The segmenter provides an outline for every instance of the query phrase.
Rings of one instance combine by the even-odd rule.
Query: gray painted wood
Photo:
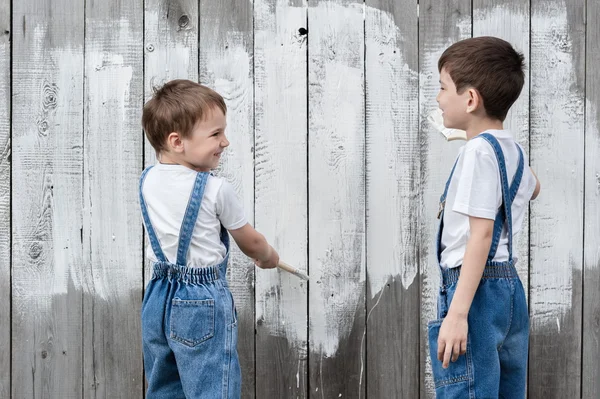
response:
[[[11,233],[10,229],[11,211],[11,148],[10,133],[11,117],[10,113],[11,103],[11,9],[9,0],[1,0],[0,5],[0,397],[10,397],[11,343],[10,333],[11,329],[11,265],[10,261],[11,251]]]
[[[600,398],[600,241],[600,77],[594,65],[600,65],[600,52],[598,46],[600,42],[600,30],[596,28],[600,23],[600,4],[596,1],[587,1],[586,58],[586,107],[585,144],[585,179],[584,240],[583,309],[583,327],[582,398]]]
[[[218,2],[211,0],[201,0],[199,5],[200,21],[200,82],[216,90],[225,98],[228,109],[227,119],[228,123],[227,135],[231,144],[224,153],[218,173],[234,185],[243,204],[249,223],[254,224],[254,130],[253,43],[253,2],[246,0],[223,0]],[[255,389],[255,367],[254,264],[236,246],[232,239],[232,247],[229,265],[228,279],[238,311],[238,349],[243,376],[242,397],[254,397]]]
[[[256,0],[254,5],[255,77],[256,165],[255,169],[256,227],[275,247],[284,261],[305,271],[307,267],[307,40],[307,0]],[[256,270],[256,397],[261,398],[307,398],[307,283],[286,272]]]
[[[366,348],[366,366],[361,376],[367,387],[366,398],[413,398],[419,396],[419,328],[420,286],[419,282],[420,210],[422,195],[420,188],[420,163],[418,73],[418,32],[417,5],[414,1],[367,0],[365,22],[366,30],[366,167],[367,209],[366,229],[367,235],[367,309],[366,334],[361,346]]]
[[[84,397],[142,397],[143,391],[140,321],[140,311],[142,296],[142,227],[138,201],[139,176],[143,166],[142,144],[143,138],[140,123],[143,100],[143,4],[142,0],[128,1],[86,2],[85,63],[85,106],[84,139],[85,148],[84,181],[85,204],[83,237],[86,257],[86,270],[84,305],[84,376],[83,381]]]
[[[12,136],[13,140],[12,169],[13,188],[12,233],[13,268],[12,281],[12,397],[76,397],[82,395],[82,319],[81,312],[82,300],[81,281],[82,249],[80,233],[83,203],[82,194],[83,46],[83,6],[66,1],[35,1],[13,2],[13,51]]]
[[[551,397],[569,398],[580,397],[581,389],[582,296],[584,165],[585,14],[584,1],[555,2],[531,0],[531,162],[538,175],[543,188],[539,198],[531,203],[530,303],[531,325],[529,383],[528,387],[530,398]]]
[[[437,107],[436,97],[439,90],[439,74],[437,66],[439,57],[448,46],[459,40],[471,37],[471,0],[454,0],[441,4],[435,1],[420,1],[419,8],[420,15],[419,26],[419,102],[420,112],[421,172],[420,189],[423,190],[422,213],[420,233],[421,299],[421,360],[420,364],[421,376],[421,397],[434,397],[434,389],[429,356],[427,322],[437,318],[437,300],[439,288],[439,267],[437,263],[435,240],[439,221],[436,217],[438,209],[439,197],[442,193],[459,148],[464,142],[446,142],[442,135],[431,127],[426,120],[428,113]]]
[[[510,130],[515,138],[528,153],[529,143],[529,83],[530,57],[529,53],[530,43],[529,33],[530,29],[530,0],[501,1],[487,0],[473,0],[473,36],[495,36],[506,40],[525,56],[525,83],[520,96],[511,108],[504,123],[504,128]],[[528,211],[524,216],[522,227],[516,242],[517,269],[526,293],[528,293],[529,265],[529,216]]]
[[[309,104],[309,164],[308,168],[309,228],[309,267],[311,279],[309,294],[309,376],[311,396],[327,398],[365,396],[365,382],[360,378],[365,364],[364,350],[361,346],[365,332],[365,182],[364,157],[365,146],[364,93],[364,38],[363,1],[311,1],[308,8],[309,82],[308,100]]]

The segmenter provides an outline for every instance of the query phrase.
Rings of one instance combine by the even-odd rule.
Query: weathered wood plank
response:
[[[83,388],[85,397],[142,397],[143,391],[140,321],[140,311],[142,295],[142,227],[138,202],[138,179],[143,166],[142,145],[143,139],[140,122],[143,97],[143,2],[111,0],[102,2],[88,1],[86,7],[85,80],[86,92],[84,136],[85,150],[85,178],[84,247],[87,258],[86,289],[88,295],[84,296],[84,371]]]
[[[418,75],[418,27],[417,4],[413,1],[367,0],[365,17],[366,63],[366,106],[367,264],[367,308],[366,345],[366,370],[361,370],[362,381],[367,383],[366,398],[413,398],[419,396],[419,330],[420,285],[418,276],[420,239],[419,234],[419,213],[422,196],[420,181],[420,163]]]
[[[11,233],[10,229],[11,211],[11,143],[10,139],[11,105],[11,2],[7,0],[0,0],[0,7],[0,397],[10,397],[11,343],[11,287],[11,266],[10,262],[11,256]]]
[[[304,270],[307,266],[307,85],[307,34],[306,30],[307,0],[255,0],[255,82],[256,160],[255,176],[256,182],[256,226],[278,250],[280,258]],[[307,398],[307,283],[285,272],[271,271],[256,271],[256,376],[269,375],[273,378],[256,378],[256,397],[261,398]]]
[[[144,36],[145,61],[144,86],[144,101],[150,100],[154,89],[173,79],[188,79],[194,81],[198,80],[198,28],[199,17],[197,0],[147,0],[145,5]],[[148,141],[144,137],[144,166],[146,167],[156,163],[156,153]],[[145,256],[149,243],[144,232],[144,287],[150,279],[152,274],[152,266]]]
[[[12,317],[12,397],[80,397],[82,393],[82,304],[81,273],[83,261],[81,235],[83,199],[82,186],[83,152],[82,148],[84,11],[82,3],[74,4],[69,1],[28,0],[13,3],[13,105],[12,122],[13,144],[13,170],[12,248],[13,252]],[[5,161],[8,154],[3,151]]]
[[[600,397],[600,326],[600,77],[595,66],[600,64],[600,31],[598,27],[600,23],[600,3],[596,1],[587,1],[586,60],[586,113],[585,136],[585,183],[584,236],[583,315],[583,331],[582,398],[596,398]]]
[[[580,398],[581,366],[582,278],[584,174],[584,129],[585,5],[583,0],[564,2],[531,0],[531,160],[542,184],[543,191],[539,198],[531,203],[530,303],[531,325],[529,383],[529,394],[531,398],[545,397]]]
[[[505,121],[504,128],[510,130],[517,141],[527,150],[529,146],[529,67],[530,58],[529,53],[530,4],[529,0],[473,0],[473,36],[493,36],[501,38],[509,42],[519,51],[523,53],[526,65],[525,72],[525,83],[519,98],[512,107]],[[516,242],[517,269],[526,293],[528,293],[529,263],[529,217],[527,212],[524,217],[522,228]]]
[[[365,386],[361,378],[361,370],[364,366],[364,350],[361,345],[365,332],[365,182],[364,159],[365,142],[364,71],[364,35],[363,2],[348,0],[332,1],[310,1],[308,10],[309,42],[309,180],[309,264],[311,279],[309,294],[309,331],[310,343],[309,366],[311,395],[327,398],[364,396]]]
[[[154,89],[173,79],[188,79],[194,81],[198,81],[198,24],[199,20],[198,7],[198,0],[146,0],[145,6],[144,35],[145,60],[144,87],[145,102],[151,99]],[[155,163],[156,159],[154,150],[147,140],[145,140],[145,166]]]
[[[419,93],[421,158],[421,181],[423,193],[421,225],[420,231],[421,298],[421,361],[420,365],[421,375],[421,397],[434,397],[434,389],[429,356],[427,322],[436,318],[436,306],[439,287],[439,267],[437,263],[435,241],[438,228],[437,214],[439,197],[443,190],[459,148],[465,143],[457,142],[448,143],[441,135],[427,123],[426,118],[429,112],[437,107],[436,96],[439,90],[439,73],[437,67],[438,59],[447,47],[457,41],[471,36],[471,0],[454,0],[441,3],[433,0],[421,0],[419,4],[420,15],[419,24],[419,58],[420,62],[419,81],[420,89]]]
[[[224,97],[228,108],[228,137],[232,145],[225,151],[218,174],[233,184],[239,194],[250,224],[254,221],[254,152],[253,55],[253,2],[246,0],[200,0],[200,82],[214,89]],[[246,398],[255,397],[255,347],[254,264],[235,245],[233,239],[229,267],[228,278],[238,311],[238,349],[243,376],[242,397]]]

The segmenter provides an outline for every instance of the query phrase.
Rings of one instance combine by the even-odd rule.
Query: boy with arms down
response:
[[[275,268],[279,261],[279,256],[263,237],[248,224],[232,186],[224,180],[210,174],[210,170],[217,167],[222,153],[229,143],[225,135],[226,123],[226,106],[222,97],[211,89],[189,80],[174,80],[161,87],[144,106],[142,121],[148,140],[156,151],[160,163],[143,171],[140,181],[140,203],[144,222],[151,246],[146,254],[153,263],[153,276],[146,289],[142,306],[142,337],[145,372],[148,383],[147,398],[240,398],[241,375],[237,351],[237,316],[226,278],[230,233],[242,251],[261,268]]]
[[[523,149],[514,139],[511,132],[503,129],[503,122],[510,108],[518,97],[524,84],[523,57],[506,41],[492,37],[478,37],[457,42],[443,53],[438,64],[441,88],[437,98],[443,117],[444,127],[465,130],[468,142],[460,151],[440,200],[439,229],[437,240],[437,258],[441,271],[441,284],[438,302],[438,319],[429,323],[429,345],[437,396],[445,398],[524,398],[527,372],[529,320],[524,290],[516,271],[512,236],[519,232],[529,200],[538,196],[540,184],[528,165]]]

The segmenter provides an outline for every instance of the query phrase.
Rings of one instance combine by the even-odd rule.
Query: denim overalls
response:
[[[227,249],[227,254],[221,264],[202,268],[187,267],[186,258],[209,174],[205,172],[198,173],[181,226],[176,264],[166,259],[151,223],[141,189],[150,166],[141,175],[139,191],[142,215],[151,246],[158,261],[153,265],[153,276],[147,286],[143,299],[141,317],[143,351],[145,372],[148,383],[147,399],[202,398],[210,399],[221,398],[239,398],[241,393],[241,374],[237,350],[237,318],[232,296],[226,280],[226,273],[229,251],[229,234],[221,225],[221,240]]]
[[[514,266],[512,238],[512,219],[511,206],[520,185],[524,167],[523,153],[518,145],[519,163],[517,171],[509,188],[504,156],[500,145],[494,136],[487,132],[475,137],[487,140],[494,150],[499,166],[501,181],[503,201],[494,223],[492,243],[481,281],[474,297],[468,317],[467,351],[445,369],[437,358],[439,329],[447,313],[454,295],[460,272],[460,267],[441,270],[441,283],[438,301],[438,320],[429,322],[428,329],[430,354],[437,398],[505,398],[516,399],[525,397],[527,370],[529,327],[529,319],[525,293]],[[509,260],[504,262],[493,261],[501,236],[504,223],[507,227]],[[441,241],[445,200],[455,167],[455,163],[440,201],[440,224],[437,239],[437,253],[438,265],[441,260]]]

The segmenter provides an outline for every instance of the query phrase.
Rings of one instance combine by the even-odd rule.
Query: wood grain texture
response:
[[[529,35],[530,27],[530,0],[503,1],[483,0],[473,0],[473,36],[493,36],[501,38],[512,44],[515,49],[523,54],[525,58],[525,82],[521,94],[510,110],[504,124],[504,128],[510,130],[514,137],[528,153],[529,143],[529,101],[530,39]],[[514,255],[518,258],[517,269],[526,293],[528,293],[529,263],[529,213],[525,213],[520,233],[515,242],[516,251]]]
[[[155,89],[174,79],[187,79],[198,82],[198,49],[199,17],[197,0],[147,0],[145,4],[144,23],[144,53],[145,57],[144,68],[144,102],[151,99]],[[148,236],[144,232],[144,288],[152,277],[152,264],[145,256],[149,246]],[[157,162],[155,151],[144,135],[144,168]]]
[[[281,259],[302,270],[307,268],[307,90],[307,0],[255,0],[255,109],[256,133],[255,168],[256,228],[263,233],[279,252]],[[307,283],[286,272],[256,270],[256,397],[261,398],[307,398]],[[267,375],[273,378],[260,378]]]
[[[563,398],[580,397],[581,391],[582,293],[584,170],[584,94],[585,16],[584,1],[553,1],[531,0],[531,162],[538,175],[543,188],[539,198],[531,203],[530,305],[531,323],[529,386],[529,396],[533,398],[550,396]]]
[[[217,173],[234,185],[242,202],[249,223],[254,224],[254,128],[253,43],[253,2],[246,0],[223,0],[218,2],[211,0],[201,0],[199,5],[200,17],[200,82],[214,89],[224,97],[228,108],[227,119],[228,123],[227,136],[231,143],[225,152]],[[254,278],[255,272],[253,262],[240,251],[232,240],[232,246],[229,264],[228,279],[236,304],[238,313],[238,349],[243,376],[242,397],[246,398],[255,397],[255,323]]]
[[[465,142],[446,142],[442,135],[430,126],[426,120],[428,113],[437,107],[436,96],[439,90],[439,74],[437,66],[438,60],[445,49],[456,41],[471,37],[471,0],[452,0],[441,4],[435,1],[427,0],[419,3],[420,18],[419,23],[419,89],[421,160],[421,180],[423,195],[421,214],[420,242],[421,292],[421,354],[420,368],[421,376],[421,397],[429,398],[435,396],[429,356],[427,322],[436,318],[439,286],[439,267],[437,262],[435,241],[439,222],[436,216],[440,197],[459,149]]]
[[[11,345],[11,230],[10,226],[11,212],[11,114],[11,2],[7,0],[0,0],[0,397],[10,397]]]
[[[418,34],[417,3],[410,1],[368,0],[366,4],[365,22],[366,60],[366,173],[367,213],[366,226],[367,242],[367,310],[366,333],[361,346],[366,348],[366,365],[361,371],[362,381],[366,382],[368,398],[410,398],[419,396],[419,325],[420,288],[418,275],[419,263],[419,214],[422,197],[420,181],[420,158],[418,90]]]
[[[13,3],[13,65],[12,128],[13,145],[12,168],[13,189],[12,230],[13,272],[12,293],[12,397],[77,397],[82,395],[82,305],[81,272],[83,263],[81,236],[83,199],[82,194],[83,153],[82,149],[84,5],[63,1],[30,0]]]
[[[585,178],[584,241],[583,304],[582,398],[600,398],[600,329],[600,77],[595,66],[600,64],[600,30],[596,28],[600,25],[600,4],[596,1],[587,1],[586,60],[586,93],[585,154]]]
[[[142,397],[144,388],[142,369],[140,315],[143,285],[142,260],[142,226],[138,201],[139,176],[143,166],[143,139],[140,121],[143,102],[143,2],[139,0],[129,1],[86,1],[85,64],[85,86],[86,92],[84,137],[85,149],[84,182],[85,204],[83,237],[86,257],[86,295],[84,299],[84,397]]]
[[[361,378],[361,369],[364,365],[364,349],[361,344],[365,331],[365,181],[364,158],[365,145],[364,68],[364,26],[362,1],[315,1],[309,3],[308,15],[309,71],[309,174],[308,178],[309,196],[309,268],[311,279],[309,294],[309,325],[310,347],[309,363],[311,396],[327,398],[364,396],[365,385]]]

